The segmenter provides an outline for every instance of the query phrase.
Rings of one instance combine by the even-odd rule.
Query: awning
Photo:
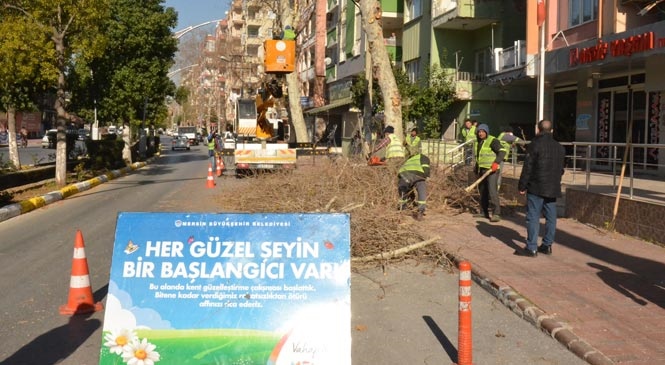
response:
[[[328,110],[343,106],[348,105],[352,103],[352,99],[351,97],[347,97],[347,98],[340,99],[335,101],[331,103],[320,107],[314,108],[304,111],[304,114],[317,114],[321,112],[328,111]]]

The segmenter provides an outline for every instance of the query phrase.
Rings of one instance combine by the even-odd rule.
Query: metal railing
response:
[[[635,194],[635,181],[661,181],[665,180],[665,144],[638,144],[616,143],[586,142],[560,142],[567,150],[565,172],[564,177],[569,184],[577,185],[580,174],[584,177],[584,186],[587,191],[591,189],[592,179],[596,187],[617,187],[622,170],[624,151],[628,148],[624,178],[628,180],[621,187],[628,187],[629,198],[633,199]],[[455,141],[427,140],[423,142],[423,151],[430,159],[431,165],[435,167],[456,168],[465,164],[465,153],[469,148],[473,149],[474,140],[459,144]],[[510,160],[505,163],[504,170],[511,169],[514,177],[519,176],[526,152],[517,144],[511,148]],[[470,157],[467,152],[468,164],[474,165],[472,152]],[[665,194],[665,183],[663,189]]]
[[[647,180],[662,180],[665,173],[665,161],[659,162],[658,156],[662,156],[661,160],[665,160],[665,155],[661,151],[665,152],[665,144],[638,144],[616,143],[586,142],[562,142],[561,145],[572,147],[572,155],[566,156],[569,160],[566,170],[572,173],[572,182],[575,183],[576,175],[580,175],[578,171],[583,170],[585,178],[585,189],[589,190],[591,182],[591,171],[600,172],[611,175],[612,187],[617,187],[617,178],[620,177],[624,158],[624,150],[628,152],[626,162],[624,179],[626,176],[629,181],[629,195],[632,200],[634,196],[634,186],[636,172]]]

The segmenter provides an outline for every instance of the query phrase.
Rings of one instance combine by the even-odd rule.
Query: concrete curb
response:
[[[125,175],[134,170],[144,167],[154,159],[159,157],[159,153],[143,162],[137,162],[125,167],[121,169],[110,171],[109,173],[98,176],[82,182],[68,185],[60,189],[38,197],[34,197],[23,201],[5,206],[0,208],[0,222],[16,217],[42,207],[64,199],[77,193],[88,190],[93,187]]]
[[[519,316],[524,319],[556,340],[567,348],[577,356],[592,365],[611,365],[615,364],[611,359],[576,335],[568,325],[553,316],[548,314],[537,306],[524,297],[511,287],[505,283],[494,278],[481,267],[470,260],[472,269],[472,279],[478,284],[498,299],[508,308]],[[463,258],[446,252],[447,257],[458,266],[461,261],[470,261]]]

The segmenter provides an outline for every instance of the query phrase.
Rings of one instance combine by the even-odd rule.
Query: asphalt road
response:
[[[214,189],[206,189],[207,157],[205,146],[197,146],[188,151],[163,150],[163,156],[145,168],[27,214],[0,223],[0,306],[2,310],[0,326],[0,365],[43,365],[56,364],[89,365],[98,364],[102,337],[103,310],[90,315],[62,316],[57,309],[67,302],[75,235],[78,228],[83,233],[92,289],[96,301],[105,302],[117,216],[119,212],[150,212],[154,211],[215,212],[215,194],[232,194],[233,185],[251,183],[252,179],[223,178]],[[388,266],[384,272],[379,269],[363,270],[352,274],[352,351],[354,364],[447,364],[457,361],[457,276],[426,264],[404,263]],[[475,286],[473,292],[474,364],[584,364],[557,342],[516,316],[488,294]]]
[[[51,149],[41,148],[40,141],[35,140],[31,140],[29,146],[25,148],[18,148],[19,158],[22,165],[33,165],[51,162],[55,161],[55,149]],[[9,149],[6,145],[0,148],[0,165],[9,161]]]

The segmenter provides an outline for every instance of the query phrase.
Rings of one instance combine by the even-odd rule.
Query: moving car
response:
[[[48,148],[52,149],[56,148],[56,143],[57,129],[49,129],[43,137],[41,143],[41,147],[44,148]]]
[[[172,138],[172,150],[181,149],[191,150],[190,149],[190,142],[188,137],[184,135],[179,135]]]

